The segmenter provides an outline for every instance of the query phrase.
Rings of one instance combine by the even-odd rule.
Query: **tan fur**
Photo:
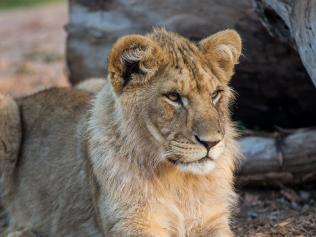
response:
[[[242,42],[235,31],[224,31],[195,44],[176,34],[159,29],[146,36],[132,35],[121,38],[114,45],[108,61],[109,78],[93,100],[84,92],[67,89],[51,89],[20,100],[19,104],[23,128],[23,140],[18,164],[15,171],[14,193],[6,203],[10,216],[12,229],[27,228],[44,236],[48,236],[169,237],[233,236],[229,226],[230,216],[236,197],[232,187],[235,165],[240,153],[234,139],[235,135],[228,108],[232,95],[228,83],[233,72],[233,65],[238,62]],[[175,92],[181,96],[181,100],[174,100]],[[217,87],[221,91],[215,96]]]
[[[90,78],[81,82],[75,86],[76,89],[86,91],[90,93],[94,94],[98,92],[102,89],[105,84],[105,78]]]

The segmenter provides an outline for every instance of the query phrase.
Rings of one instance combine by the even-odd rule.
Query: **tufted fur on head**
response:
[[[141,35],[130,35],[121,38],[116,42],[111,51],[108,61],[108,69],[114,90],[118,93],[121,92],[122,88],[129,83],[134,84],[132,85],[142,84],[149,80],[159,68],[163,61],[163,53],[161,49],[157,43],[146,37]]]

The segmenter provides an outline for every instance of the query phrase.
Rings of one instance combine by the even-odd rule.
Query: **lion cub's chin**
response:
[[[199,175],[203,175],[207,174],[213,170],[215,169],[216,165],[214,161],[207,157],[206,157],[201,160],[197,162],[185,163],[181,163],[177,164],[177,168],[183,172],[195,174]]]

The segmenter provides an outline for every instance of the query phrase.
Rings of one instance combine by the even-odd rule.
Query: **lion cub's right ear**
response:
[[[163,61],[163,55],[162,51],[160,47],[157,43],[150,39],[144,36],[138,35],[130,35],[121,38],[115,43],[109,55],[108,64],[108,69],[113,87],[116,93],[120,94],[125,86],[130,85],[139,86],[149,81],[158,70]]]

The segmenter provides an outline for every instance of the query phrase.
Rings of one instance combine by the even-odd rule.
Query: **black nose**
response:
[[[213,147],[220,142],[220,140],[210,141],[205,141],[201,140],[198,136],[195,135],[195,139],[201,144],[207,148],[208,150]]]

